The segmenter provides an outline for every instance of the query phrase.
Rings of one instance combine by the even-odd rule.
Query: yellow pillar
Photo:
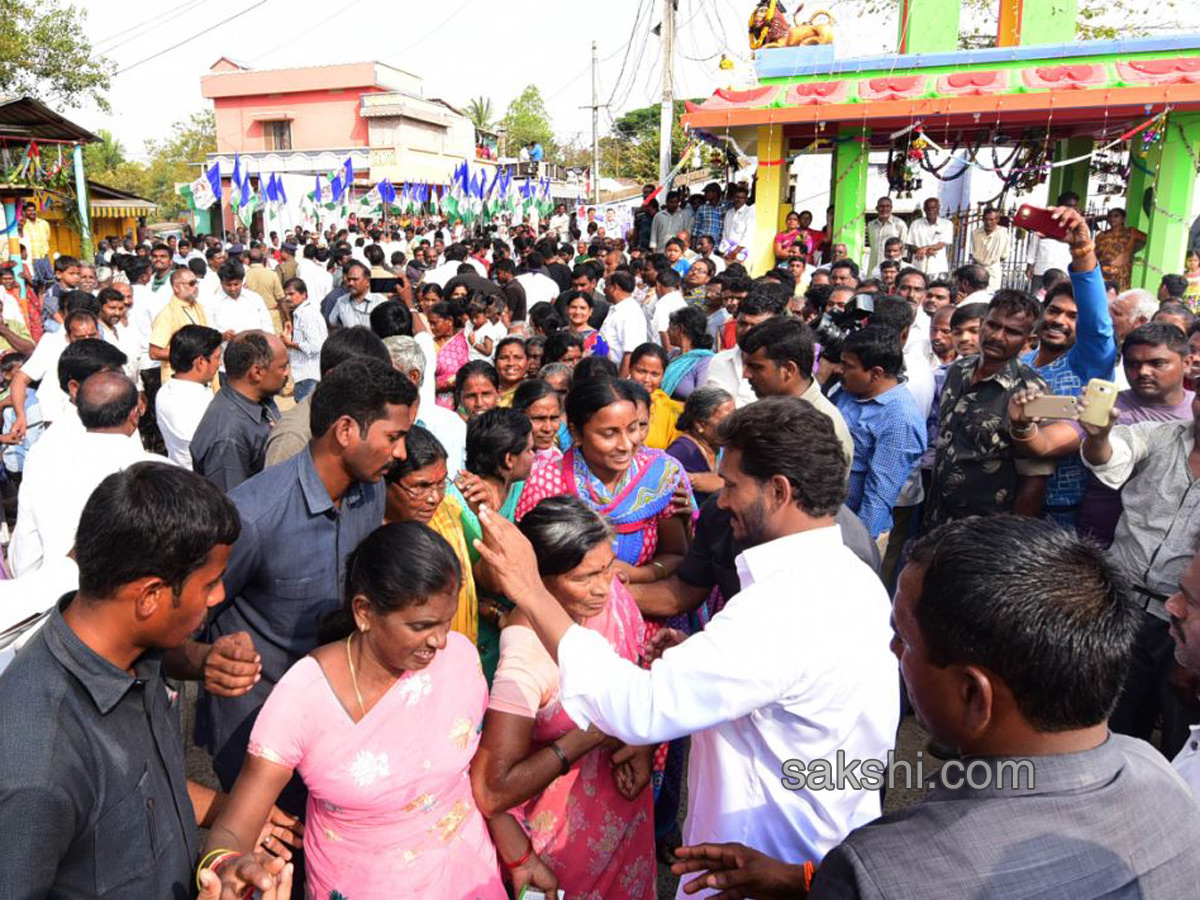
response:
[[[755,209],[755,232],[752,254],[747,267],[753,277],[758,277],[774,267],[774,239],[779,229],[782,199],[787,175],[787,162],[784,156],[783,126],[775,125],[759,126],[757,148],[758,166],[756,178]]]

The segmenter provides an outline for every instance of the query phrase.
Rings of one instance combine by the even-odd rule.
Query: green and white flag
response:
[[[190,184],[184,185],[180,188],[180,194],[184,196],[193,210],[207,210],[215,203],[221,199],[221,184],[218,164],[214,163],[211,167],[198,178]]]

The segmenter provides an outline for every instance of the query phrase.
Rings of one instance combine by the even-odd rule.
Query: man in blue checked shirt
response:
[[[722,191],[719,185],[714,182],[708,184],[704,190],[705,203],[697,208],[692,226],[692,239],[693,245],[700,236],[708,236],[713,239],[714,245],[719,243],[723,231],[725,214],[731,205],[728,201],[722,201]]]
[[[835,402],[850,431],[854,444],[846,505],[857,514],[884,554],[892,524],[892,511],[900,492],[928,445],[925,417],[902,380],[903,356],[898,333],[886,325],[870,325],[846,338],[842,354],[842,390],[836,395]]]
[[[1090,230],[1082,214],[1070,207],[1058,207],[1054,211],[1056,217],[1067,229],[1066,241],[1071,253],[1070,282],[1057,285],[1048,292],[1043,303],[1043,316],[1037,329],[1039,348],[1021,357],[1021,361],[1032,368],[1047,382],[1049,394],[1079,396],[1091,378],[1111,379],[1117,354],[1107,297]],[[1086,483],[1086,471],[1077,451],[1073,451],[1061,458],[1054,475],[1048,480],[1042,513],[1065,527],[1073,528]]]

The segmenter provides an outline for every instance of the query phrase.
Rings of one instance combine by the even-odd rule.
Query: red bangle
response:
[[[531,840],[528,847],[528,848],[520,858],[513,862],[504,861],[502,857],[501,858],[507,868],[511,870],[515,870],[528,861],[533,852],[533,845]]]

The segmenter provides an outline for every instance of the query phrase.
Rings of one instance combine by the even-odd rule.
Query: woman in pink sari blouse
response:
[[[427,315],[430,330],[434,339],[436,350],[435,380],[436,386],[436,404],[449,409],[454,409],[454,389],[458,372],[469,360],[470,347],[463,332],[461,309],[452,301],[442,301],[433,305]]]
[[[567,897],[613,900],[654,900],[656,875],[652,792],[645,790],[650,778],[653,747],[629,748],[595,730],[580,731],[559,703],[557,667],[522,614],[514,612],[500,638],[501,655],[486,715],[482,740],[470,770],[475,793],[486,815],[510,810],[524,824],[536,853],[557,878]],[[534,546],[542,582],[575,621],[603,635],[619,655],[635,663],[641,656],[644,630],[641,616],[628,590],[614,575],[610,528],[577,497],[564,496],[545,499],[521,519],[520,528]]]
[[[436,897],[448,900],[504,900],[506,894],[489,828],[474,801],[468,774],[488,697],[477,651],[467,638],[449,630],[457,607],[460,572],[458,559],[445,540],[421,523],[411,522],[383,525],[364,540],[346,562],[346,637],[321,646],[293,666],[275,686],[253,727],[245,766],[207,840],[207,850],[252,848],[268,809],[296,771],[308,789],[305,841],[308,898],[312,900],[391,900],[397,896]],[[497,824],[517,828],[510,816]]]

